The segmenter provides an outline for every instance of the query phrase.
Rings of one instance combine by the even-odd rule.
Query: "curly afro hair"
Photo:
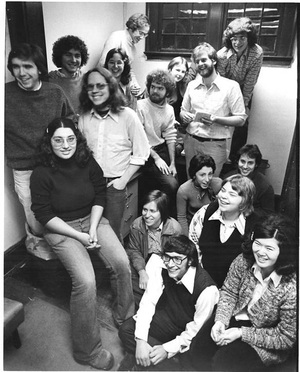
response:
[[[52,60],[55,65],[59,68],[62,67],[62,55],[67,52],[71,49],[77,50],[80,52],[81,56],[81,66],[83,66],[87,63],[89,56],[86,44],[79,38],[75,36],[70,35],[59,38],[53,45],[52,54]]]

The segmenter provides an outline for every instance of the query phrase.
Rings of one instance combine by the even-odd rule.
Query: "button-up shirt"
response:
[[[223,243],[227,241],[236,228],[242,236],[245,232],[246,219],[243,213],[240,214],[238,218],[234,221],[224,221],[223,216],[222,218],[222,213],[219,208],[209,217],[209,220],[220,220],[220,241]],[[189,229],[189,237],[195,244],[200,254],[200,250],[198,242],[202,232],[203,226],[204,217],[207,209],[209,205],[206,205],[199,209],[195,214],[191,222]]]
[[[118,113],[112,113],[110,110],[107,115],[102,118],[93,108],[90,112],[80,116],[78,126],[80,130],[86,138],[88,145],[93,152],[93,156],[101,167],[105,177],[112,178],[122,176],[130,164],[141,166],[144,165],[150,154],[150,147],[143,127],[138,118],[136,113],[130,108],[125,108]]]
[[[234,50],[224,47],[218,51],[218,71],[220,75],[238,82],[241,88],[244,99],[244,103],[247,108],[253,93],[254,87],[257,81],[261,68],[263,61],[263,50],[259,45],[255,44],[254,46],[250,48],[248,47],[238,59],[237,55]]]
[[[151,272],[146,290],[141,300],[138,311],[134,318],[136,322],[135,337],[147,341],[151,322],[154,314],[156,305],[163,292],[164,287],[162,275],[162,269],[166,268],[160,256],[153,254],[146,265],[147,274]],[[212,285],[204,289],[196,301],[194,317],[192,321],[186,324],[186,328],[182,333],[178,335],[172,340],[163,344],[164,349],[168,352],[168,359],[180,351],[182,353],[188,350],[192,340],[206,321],[211,315],[215,305],[218,301],[219,297],[219,292],[216,286]],[[180,281],[177,282],[178,285],[184,285],[191,294],[193,293],[196,271],[195,267],[190,266]]]
[[[161,244],[161,234],[163,226],[163,224],[162,222],[158,228],[154,230],[149,228],[146,226],[147,233],[148,237],[148,245],[149,249],[148,253],[149,255],[153,253],[160,254],[162,249]]]
[[[223,117],[235,116],[239,116],[246,121],[247,116],[245,112],[245,108],[241,91],[238,83],[232,80],[222,77],[218,75],[209,88],[204,83],[202,78],[197,74],[197,78],[189,83],[182,102],[181,112],[185,111],[194,114],[199,111],[208,113],[212,115]],[[190,134],[207,138],[230,138],[231,136],[229,126],[220,125],[215,123],[210,126],[206,125],[201,122],[192,121],[187,127],[187,132]]]

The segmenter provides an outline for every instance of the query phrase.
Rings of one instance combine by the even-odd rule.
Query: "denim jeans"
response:
[[[13,170],[13,176],[14,180],[15,190],[18,196],[20,202],[23,206],[26,220],[31,230],[34,235],[41,236],[43,232],[43,227],[36,219],[31,209],[31,205],[32,203],[31,199],[30,184],[30,178],[33,170],[18,171],[20,170]]]
[[[95,275],[90,257],[86,249],[78,240],[62,235],[54,233],[46,229],[44,237],[51,246],[70,275],[72,282],[72,289],[70,307],[74,359],[85,361],[91,361],[96,357],[101,348],[101,341],[99,325],[97,323],[97,292]],[[101,247],[97,253],[109,271],[114,300],[113,309],[113,313],[115,321],[120,324],[134,314],[134,304],[131,281],[131,276],[129,262],[126,252],[110,226],[106,218],[102,217],[97,229],[98,240]],[[90,222],[90,215],[83,218],[66,222],[72,227],[78,231],[85,232],[89,232]]]
[[[127,193],[127,187],[122,190],[118,190],[111,186],[106,189],[106,204],[105,209],[103,214],[108,220],[113,230],[121,242],[123,242],[123,238],[121,233],[122,221],[123,216],[126,203]]]
[[[216,169],[214,175],[216,177],[218,177],[222,169],[224,163],[226,162],[227,158],[226,144],[226,140],[222,141],[213,141],[201,142],[187,134],[184,140],[184,146],[185,152],[186,164],[187,176],[188,174],[188,170],[191,160],[193,156],[199,153],[211,156],[214,160],[216,165]]]

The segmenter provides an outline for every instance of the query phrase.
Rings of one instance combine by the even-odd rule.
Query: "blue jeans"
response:
[[[108,220],[113,230],[121,242],[123,242],[123,239],[121,231],[122,224],[122,220],[126,203],[127,191],[127,187],[122,190],[118,190],[111,186],[106,189],[106,204],[105,209],[103,214]]]
[[[70,310],[72,330],[73,350],[74,358],[78,360],[87,362],[93,360],[98,354],[102,346],[99,326],[97,322],[97,292],[95,275],[90,257],[85,247],[77,240],[63,235],[57,234],[45,229],[45,239],[49,243],[68,272],[72,281],[72,290],[70,304]],[[109,271],[114,300],[113,311],[115,321],[119,324],[134,314],[134,304],[131,281],[131,276],[129,262],[126,252],[106,219],[102,217],[97,229],[98,240],[101,247],[97,253]],[[88,233],[90,225],[90,215],[83,218],[67,222],[70,226],[79,231]]]

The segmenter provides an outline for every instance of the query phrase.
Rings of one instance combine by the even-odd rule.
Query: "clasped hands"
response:
[[[151,365],[155,365],[167,358],[167,353],[163,346],[161,345],[156,345],[152,347],[146,341],[142,340],[136,340],[136,363],[142,366],[147,367]]]
[[[92,230],[90,230],[89,233],[80,233],[80,242],[84,245],[86,249],[91,250],[95,250],[101,248],[101,246],[98,242],[98,239],[96,231]]]
[[[211,337],[215,343],[219,346],[223,346],[228,344],[231,343],[239,338],[241,338],[241,329],[236,327],[225,329],[225,325],[221,322],[217,321],[214,325],[211,330]]]
[[[177,171],[175,165],[172,164],[171,163],[169,167],[166,162],[160,157],[158,156],[154,161],[156,166],[163,174],[168,175],[172,175],[175,177],[177,173]]]

